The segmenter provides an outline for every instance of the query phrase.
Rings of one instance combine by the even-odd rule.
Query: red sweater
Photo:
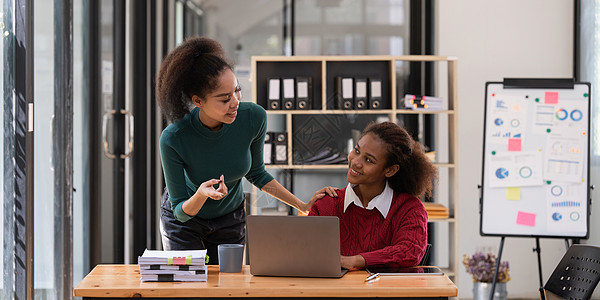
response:
[[[418,265],[425,252],[427,241],[427,212],[419,199],[408,194],[394,194],[390,209],[385,219],[377,209],[369,210],[350,204],[344,213],[344,200],[346,187],[338,191],[338,198],[333,198],[327,195],[321,199],[316,201],[308,215],[335,216],[339,217],[340,227],[341,255],[348,256],[360,255],[364,257],[367,266],[413,266]]]

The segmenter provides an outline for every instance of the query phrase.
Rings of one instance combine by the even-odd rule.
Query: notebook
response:
[[[247,235],[250,269],[251,275],[276,276],[314,277],[329,277],[338,278],[343,276],[348,271],[340,266],[340,247],[339,218],[329,216],[274,216],[252,215],[247,217]]]

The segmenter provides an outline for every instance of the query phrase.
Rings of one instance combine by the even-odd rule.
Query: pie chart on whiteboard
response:
[[[496,177],[500,179],[503,179],[508,177],[509,175],[509,173],[507,169],[503,168],[498,168],[495,173]]]

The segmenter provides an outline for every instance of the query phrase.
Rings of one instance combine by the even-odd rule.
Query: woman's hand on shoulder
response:
[[[337,192],[340,189],[338,188],[327,186],[315,192],[313,196],[311,198],[308,203],[305,203],[305,207],[303,209],[303,213],[308,214],[313,204],[318,200],[322,198],[326,195],[328,195],[333,198],[337,198],[338,195]]]
[[[326,195],[328,195],[333,198],[337,198],[338,196],[337,192],[339,191],[339,188],[327,186],[319,190],[315,192],[315,193],[311,199],[311,200],[316,197],[317,197],[315,200],[315,201],[319,199],[320,199]],[[320,195],[322,196],[318,197],[316,196]]]
[[[224,182],[224,177],[222,174],[219,179],[212,179],[205,182],[200,185],[196,193],[200,193],[202,196],[216,200],[220,200],[226,196],[228,192],[228,188],[226,186]],[[214,187],[218,184],[218,187]]]

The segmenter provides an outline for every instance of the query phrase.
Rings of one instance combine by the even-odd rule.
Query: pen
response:
[[[218,180],[218,182],[214,184],[213,183],[213,188],[218,189],[221,182],[223,182],[223,180]]]
[[[375,279],[379,277],[381,275],[378,273],[372,273],[364,280],[367,282]]]

